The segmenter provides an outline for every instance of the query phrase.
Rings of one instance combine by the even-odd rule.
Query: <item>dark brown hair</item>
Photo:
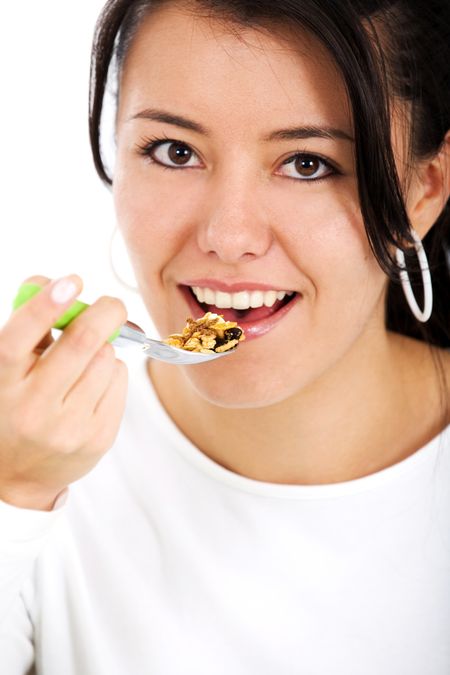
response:
[[[387,328],[420,339],[432,345],[450,348],[450,314],[449,309],[450,199],[423,241],[432,274],[434,293],[433,315],[427,324],[420,324],[412,315],[403,296],[392,246],[404,249],[413,287],[419,303],[423,300],[423,287],[414,249],[405,242],[413,242],[410,234],[411,224],[407,214],[404,200],[411,171],[407,172],[402,186],[397,173],[391,142],[391,117],[393,100],[402,102],[409,117],[406,166],[411,170],[415,162],[435,157],[443,147],[445,135],[450,127],[450,0],[276,0],[193,0],[183,4],[192,12],[221,19],[228,25],[270,30],[271,26],[285,26],[290,33],[306,29],[318,38],[334,59],[343,76],[353,113],[356,163],[360,206],[369,242],[380,265],[390,278],[387,300]],[[90,110],[90,136],[95,166],[102,180],[111,186],[112,182],[103,162],[100,145],[100,123],[109,67],[115,58],[117,78],[129,47],[143,19],[148,13],[164,4],[174,4],[174,0],[109,0],[102,11],[95,30],[91,66]]]

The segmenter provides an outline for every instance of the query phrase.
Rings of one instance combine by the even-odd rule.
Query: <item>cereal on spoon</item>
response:
[[[164,343],[182,349],[194,352],[198,352],[207,354],[224,352],[236,347],[239,342],[244,340],[245,336],[243,330],[238,326],[236,322],[229,321],[225,321],[222,316],[208,311],[204,316],[196,320],[191,317],[187,317],[187,322],[185,327],[181,333],[172,334],[164,340]]]

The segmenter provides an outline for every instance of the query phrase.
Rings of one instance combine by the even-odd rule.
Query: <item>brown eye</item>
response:
[[[340,173],[327,160],[317,155],[304,153],[298,153],[284,162],[283,165],[289,172],[282,175],[304,182],[316,182]]]
[[[303,176],[308,177],[313,176],[317,171],[320,165],[320,161],[316,158],[312,157],[303,157],[299,156],[295,161],[295,168],[298,173]]]
[[[143,154],[147,155],[155,162],[172,169],[181,168],[185,166],[190,167],[199,165],[190,163],[192,158],[196,156],[196,153],[183,143],[174,141],[166,141],[162,142],[158,140],[145,148]]]
[[[187,148],[186,146],[172,143],[169,148],[168,155],[169,159],[174,163],[179,165],[183,165],[187,163],[192,155],[192,151]]]

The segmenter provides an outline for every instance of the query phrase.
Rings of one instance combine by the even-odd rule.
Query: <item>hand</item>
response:
[[[49,278],[37,276],[31,277],[26,282],[42,285],[43,290],[14,312],[0,331],[0,499],[23,508],[50,510],[60,492],[71,483],[89,472],[111,446],[117,434],[125,407],[128,373],[125,364],[115,357],[114,348],[107,341],[109,336],[127,320],[127,312],[122,300],[103,295],[71,323],[56,341],[52,338],[51,327],[73,302],[82,289],[82,279],[75,274],[68,278],[76,284],[75,292],[63,304],[52,300],[51,292],[55,285]]]

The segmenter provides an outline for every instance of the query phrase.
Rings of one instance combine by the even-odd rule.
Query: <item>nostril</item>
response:
[[[211,221],[198,229],[198,244],[203,253],[211,257],[215,256],[222,261],[231,264],[238,262],[246,262],[265,255],[272,245],[273,239],[273,233],[263,222],[245,221],[223,219],[221,220]]]
[[[215,259],[218,259],[228,264],[233,264],[237,262],[248,262],[258,257],[258,254],[254,253],[246,252],[239,255],[234,255],[220,251],[211,250],[207,252],[208,257]]]
[[[270,247],[271,246],[257,246],[256,243],[252,251],[249,246],[245,248],[235,241],[231,240],[222,243],[214,247],[210,246],[207,250],[203,249],[207,256],[213,259],[219,260],[224,263],[230,265],[237,264],[235,263],[249,262],[265,255]]]

